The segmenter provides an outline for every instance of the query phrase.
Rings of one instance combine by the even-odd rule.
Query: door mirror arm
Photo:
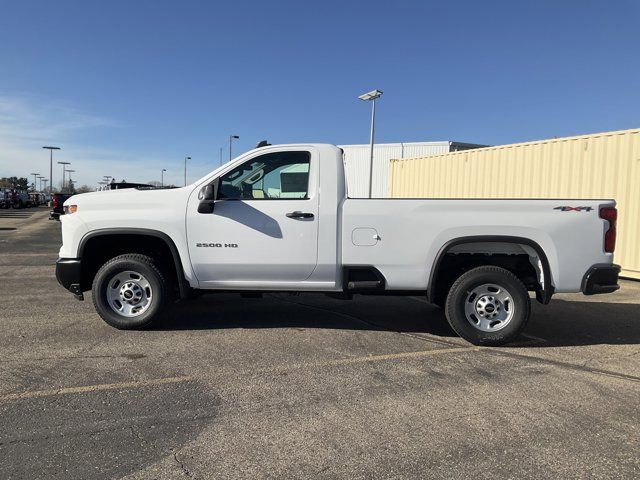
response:
[[[217,198],[218,194],[218,189],[220,180],[221,179],[217,178],[201,189],[198,196],[200,201],[198,207],[198,213],[205,214],[211,214],[214,210],[215,202]]]

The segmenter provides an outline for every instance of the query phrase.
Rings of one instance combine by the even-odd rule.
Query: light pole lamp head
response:
[[[166,172],[167,170],[163,168],[162,171],[162,172]]]
[[[383,93],[383,91],[376,89],[372,91],[371,91],[359,96],[358,98],[364,101],[367,101],[374,100],[380,97]]]
[[[64,165],[68,165],[71,163],[69,162],[60,162],[60,161],[56,163]]]
[[[233,139],[238,139],[241,138],[237,135],[231,135],[230,138]]]
[[[186,156],[185,159],[187,160],[191,160],[192,157],[190,156]]]
[[[50,146],[44,146],[41,148],[45,149],[54,150],[58,150],[62,149],[60,147]]]

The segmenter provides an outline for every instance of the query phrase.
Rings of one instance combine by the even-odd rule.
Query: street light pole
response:
[[[161,172],[161,187],[165,186],[164,185],[164,181],[163,179],[164,173],[166,170],[167,169],[162,169]]]
[[[187,184],[187,160],[191,160],[191,157],[189,156],[185,156],[184,163],[184,186],[188,185]]]
[[[239,139],[239,136],[237,135],[230,135],[229,138],[229,161],[233,160],[232,159],[232,141],[235,139]]]
[[[67,170],[65,171],[69,174],[68,179],[68,189],[70,194],[72,191],[72,184],[71,173],[75,172],[75,170]]]
[[[369,198],[372,198],[372,183],[373,179],[374,157],[374,146],[375,124],[375,115],[376,99],[380,97],[383,93],[382,91],[377,89],[370,92],[368,92],[358,97],[360,99],[364,101],[371,101],[372,103],[371,119],[370,142],[370,161],[369,184]]]
[[[62,178],[61,193],[63,193],[65,185],[65,173],[66,165],[68,165],[71,163],[69,162],[57,162],[57,163],[62,165],[63,170],[62,171],[63,173]]]
[[[53,150],[58,150],[62,149],[60,147],[50,146],[45,146],[41,147],[44,149],[48,149],[50,152],[50,173],[48,183],[49,181],[49,187],[51,191],[53,185],[52,176],[52,160]]]
[[[64,189],[64,176],[65,170],[67,167],[67,165],[71,165],[71,162],[58,162],[61,166],[62,164],[62,188],[60,189],[61,193]]]
[[[34,191],[36,191],[37,190],[36,177],[41,174],[38,173],[31,173],[29,174],[34,176]]]

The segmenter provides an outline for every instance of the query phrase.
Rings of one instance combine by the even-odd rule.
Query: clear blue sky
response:
[[[368,143],[369,107],[356,96],[375,87],[385,91],[378,108],[377,142],[452,140],[494,144],[636,127],[640,126],[640,2],[634,0],[440,1],[390,2],[326,1],[249,2],[237,1],[57,1],[0,0],[0,175],[49,172],[42,144],[54,142],[64,146],[58,158],[72,161],[80,183],[93,183],[105,173],[143,182],[159,177],[159,168],[167,168],[169,181],[181,184],[183,155],[193,156],[191,180],[217,166],[220,146],[225,146],[229,134],[241,135],[235,152],[251,149],[261,138],[276,143],[311,141],[338,143]]]

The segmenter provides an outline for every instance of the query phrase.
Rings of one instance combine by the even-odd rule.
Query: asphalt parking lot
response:
[[[507,348],[476,348],[453,336],[441,311],[416,298],[358,297],[352,303],[313,295],[288,296],[274,293],[262,299],[242,299],[236,295],[209,295],[174,307],[166,322],[151,331],[122,332],[105,325],[94,311],[89,294],[85,302],[78,302],[54,280],[54,265],[60,242],[60,223],[47,220],[46,208],[2,212],[0,225],[0,479],[68,478],[462,478],[640,478],[640,282],[624,281],[621,291],[607,296],[558,295],[550,306],[533,305],[533,318],[519,342]]]

